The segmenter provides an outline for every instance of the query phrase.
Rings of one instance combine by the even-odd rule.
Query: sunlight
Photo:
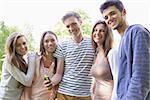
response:
[[[32,30],[35,41],[37,41],[38,42],[43,31],[49,30],[53,30],[54,25],[59,21],[65,12],[70,11],[76,9],[81,9],[85,11],[92,19],[92,24],[96,22],[99,18],[102,19],[101,16],[99,9],[100,4],[105,0],[0,0],[1,1],[0,6],[0,13],[1,11],[0,21],[4,21],[8,26],[16,26],[18,27],[25,32],[26,32],[25,24],[31,26],[31,30]],[[127,12],[127,18],[130,24],[137,23],[141,24],[149,28],[150,18],[150,9],[148,6],[148,0],[133,0],[135,1],[127,0],[122,0],[126,8]]]

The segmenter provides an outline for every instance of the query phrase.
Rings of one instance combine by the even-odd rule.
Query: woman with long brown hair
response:
[[[36,59],[36,70],[35,74],[31,87],[27,88],[25,88],[25,90],[22,96],[21,100],[54,100],[56,95],[57,86],[52,87],[52,86],[50,83],[47,90],[47,87],[45,87],[44,80],[45,74],[51,81],[51,79],[55,73],[57,64],[56,58],[53,56],[53,52],[54,52],[57,46],[57,37],[55,33],[51,31],[47,31],[42,34],[42,35],[40,43],[40,54]]]
[[[6,47],[6,56],[3,63],[2,68],[2,74],[0,86],[0,100],[20,100],[21,96],[24,86],[30,86],[32,82],[33,76],[35,69],[35,54],[28,54],[27,40],[24,35],[16,32],[11,34],[10,35],[7,39],[5,47]],[[29,60],[29,64],[28,62]]]
[[[92,100],[110,100],[111,98],[112,91],[113,87],[113,79],[110,67],[107,56],[109,51],[112,47],[113,38],[112,36],[112,32],[111,30],[104,21],[99,20],[94,26],[92,32],[92,36],[93,46],[95,50],[95,60],[93,65],[91,69],[91,73],[94,78],[94,81],[92,89]]]

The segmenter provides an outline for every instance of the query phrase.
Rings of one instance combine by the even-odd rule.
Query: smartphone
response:
[[[51,82],[49,76],[45,75],[44,76],[44,80],[49,80],[49,82]],[[51,90],[52,86],[50,86],[52,85],[48,86],[48,90]]]

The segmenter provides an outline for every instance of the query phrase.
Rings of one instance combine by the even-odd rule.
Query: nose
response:
[[[21,45],[21,49],[24,49],[25,47],[25,45]]]
[[[70,33],[71,32],[73,31],[73,27],[70,26],[69,29]]]
[[[49,40],[48,45],[52,45],[52,42],[50,41]]]

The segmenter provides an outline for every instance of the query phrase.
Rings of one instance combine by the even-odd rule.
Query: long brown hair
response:
[[[19,33],[15,32],[16,33],[9,34],[11,35],[7,38],[5,46],[5,50],[7,57],[8,62],[13,65],[19,69],[23,72],[26,73],[27,71],[27,64],[25,60],[24,60],[22,56],[19,55],[16,51],[16,43],[17,39],[21,37],[25,37],[25,36]]]
[[[105,22],[106,21],[102,21],[101,20],[97,21],[94,25],[92,29],[92,35],[91,36],[92,40],[92,44],[95,51],[96,52],[97,47],[98,47],[96,42],[93,40],[93,36],[94,28],[99,24],[103,24],[105,28],[106,32],[105,30],[106,34],[105,35],[105,40],[103,44],[103,46],[105,57],[106,57],[109,51],[112,47],[113,42],[113,38],[112,31]]]
[[[42,57],[40,61],[40,65],[42,63],[43,57],[46,53],[44,46],[44,38],[46,34],[51,34],[55,36],[56,40],[58,40],[57,37],[57,36],[54,32],[50,31],[45,31],[42,35],[40,42],[40,54]],[[56,73],[57,61],[57,60],[54,56],[55,60],[54,63],[55,61],[54,73]]]

